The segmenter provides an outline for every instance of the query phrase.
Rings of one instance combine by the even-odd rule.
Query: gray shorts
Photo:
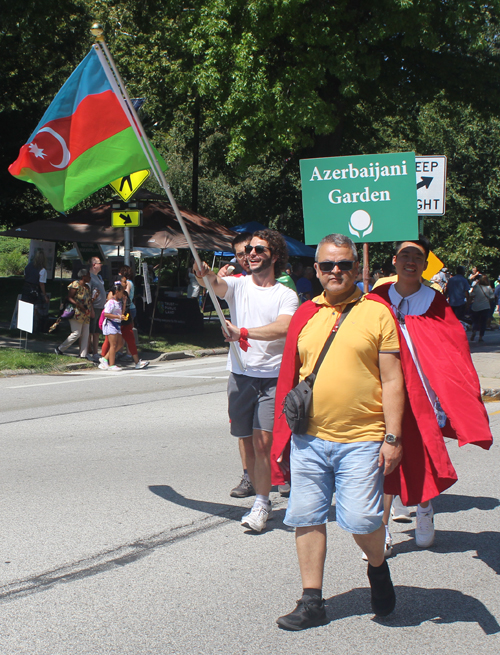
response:
[[[228,408],[230,420],[230,431],[233,436],[242,438],[252,436],[253,430],[257,429],[272,432],[274,421],[274,407],[277,378],[257,378],[231,373],[228,380]]]
[[[94,308],[95,314],[94,318],[91,318],[90,321],[89,334],[92,334],[101,333],[101,331],[98,324],[103,308]]]

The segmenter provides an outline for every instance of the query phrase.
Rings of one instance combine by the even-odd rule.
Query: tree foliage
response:
[[[457,240],[470,238],[491,248],[487,258],[495,257],[499,236],[498,203],[499,111],[500,107],[498,37],[499,0],[482,3],[475,0],[296,0],[66,0],[27,1],[21,7],[4,1],[0,46],[1,109],[5,119],[0,126],[0,210],[3,223],[19,223],[54,214],[32,186],[10,179],[5,171],[66,77],[89,49],[88,26],[96,19],[103,24],[108,43],[132,96],[146,98],[143,120],[150,137],[168,159],[170,183],[181,204],[190,205],[193,151],[200,145],[199,211],[228,225],[256,219],[301,238],[302,228],[298,159],[304,157],[410,150],[426,155],[447,154],[449,172],[447,216],[425,224],[439,248],[456,250]],[[471,222],[480,232],[458,228]],[[199,135],[194,125],[199,118]]]

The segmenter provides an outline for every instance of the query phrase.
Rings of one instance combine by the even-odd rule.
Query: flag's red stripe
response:
[[[89,95],[82,100],[72,116],[49,121],[43,128],[49,128],[58,134],[65,142],[70,156],[69,160],[63,168],[59,167],[64,160],[65,151],[62,144],[52,133],[39,131],[32,141],[21,148],[18,159],[8,168],[12,175],[19,175],[22,169],[30,169],[40,173],[46,173],[64,169],[68,166],[85,151],[127,128],[131,126],[113,91],[107,91],[96,95]],[[35,143],[36,149],[43,157],[37,157],[35,153],[30,151],[30,143]]]

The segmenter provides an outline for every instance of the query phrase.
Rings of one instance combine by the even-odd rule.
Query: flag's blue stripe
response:
[[[89,94],[98,94],[112,89],[96,53],[93,47],[89,53],[70,76],[58,93],[30,137],[27,143],[31,142],[38,130],[50,121],[60,118],[71,116],[75,111],[81,101]]]

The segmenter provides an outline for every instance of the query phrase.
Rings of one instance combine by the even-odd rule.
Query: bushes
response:
[[[11,250],[13,251],[0,253],[0,276],[8,276],[23,275],[26,266],[28,262],[28,255],[24,253],[19,249]]]

